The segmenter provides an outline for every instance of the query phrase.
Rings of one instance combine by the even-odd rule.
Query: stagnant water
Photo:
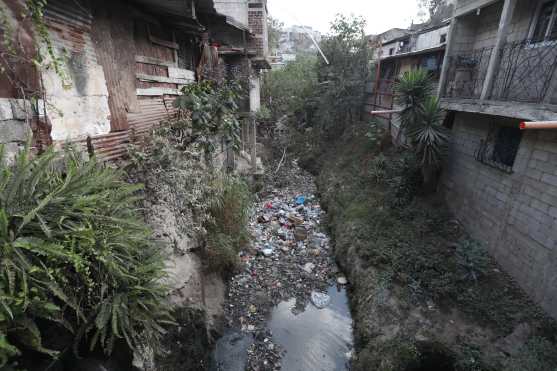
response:
[[[274,341],[284,349],[280,367],[284,371],[340,371],[349,370],[349,364],[352,352],[352,321],[345,289],[335,285],[330,287],[327,292],[331,299],[331,303],[325,308],[319,309],[309,302],[302,310],[296,304],[296,299],[281,302],[274,308],[268,322]],[[211,370],[218,371],[244,371],[247,367],[247,355],[249,347],[253,344],[253,337],[238,330],[228,330],[217,343]]]
[[[284,348],[286,352],[281,361],[282,370],[293,371],[301,371],[312,370],[316,371],[343,370],[348,370],[352,345],[352,323],[345,288],[329,287],[328,293],[332,299],[330,305],[323,309],[317,309],[313,304],[308,303],[304,311],[299,313],[295,307],[295,299],[280,303],[273,311],[269,324],[274,340]]]

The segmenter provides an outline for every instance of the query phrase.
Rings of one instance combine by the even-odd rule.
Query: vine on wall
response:
[[[46,115],[46,107],[56,109],[47,100],[42,81],[42,75],[44,71],[53,70],[63,82],[68,81],[68,77],[65,71],[67,56],[64,52],[57,52],[50,37],[44,16],[47,0],[26,0],[19,9],[12,9],[4,3],[0,3],[0,73],[7,78],[19,98],[30,101],[32,112],[25,112],[28,120],[30,116],[37,116],[39,110],[39,102],[42,100],[44,114]],[[29,76],[29,71],[34,71],[33,76]],[[26,111],[30,108],[25,105]]]

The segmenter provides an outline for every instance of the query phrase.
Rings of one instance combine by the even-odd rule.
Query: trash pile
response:
[[[262,197],[257,204],[250,222],[250,228],[253,238],[250,248],[241,252],[242,271],[231,280],[225,311],[229,327],[241,329],[241,332],[253,335],[254,341],[248,350],[248,370],[279,370],[282,349],[273,342],[272,334],[266,326],[271,310],[280,302],[295,298],[297,304],[291,311],[304,311],[306,305],[310,302],[318,308],[325,308],[330,302],[326,289],[336,282],[346,284],[346,280],[338,271],[333,258],[329,239],[321,230],[322,211],[318,201],[314,195],[315,191],[311,176],[304,174],[294,162],[291,171],[297,173],[289,179],[297,180],[283,189],[270,188],[261,193]]]

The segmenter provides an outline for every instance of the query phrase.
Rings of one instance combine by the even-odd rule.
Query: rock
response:
[[[337,278],[337,283],[340,285],[346,285],[348,282],[346,277],[342,276],[341,276]]]
[[[315,264],[310,262],[311,263],[306,263],[303,268],[303,270],[309,274],[311,274],[313,271],[315,267]]]
[[[331,299],[329,295],[324,293],[313,291],[311,294],[311,301],[316,308],[321,309],[325,308],[326,307],[330,304]]]

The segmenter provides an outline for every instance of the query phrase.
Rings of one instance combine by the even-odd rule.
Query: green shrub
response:
[[[56,357],[62,349],[54,350],[45,348],[42,322],[51,322],[74,334],[74,350],[85,342],[91,350],[99,346],[107,353],[111,353],[116,339],[124,339],[131,348],[147,343],[156,346],[162,333],[161,324],[169,319],[165,298],[167,289],[160,283],[164,276],[163,261],[158,248],[150,241],[150,233],[143,223],[137,207],[139,185],[130,185],[123,181],[120,172],[101,165],[94,160],[82,161],[74,151],[68,149],[63,156],[51,150],[35,158],[27,148],[17,156],[13,165],[7,165],[0,155],[0,263],[2,267],[0,278],[0,365],[4,365],[23,350],[30,349]]]
[[[213,81],[204,81],[199,83],[189,84],[182,88],[182,95],[178,96],[174,104],[181,112],[184,116],[186,112],[191,114],[191,127],[192,141],[195,141],[203,146],[206,153],[211,153],[215,151],[214,141],[215,137],[221,135],[228,141],[230,141],[237,151],[240,145],[240,135],[241,127],[236,115],[239,108],[238,103],[242,96],[242,89],[241,84],[231,81],[224,85],[218,87]]]
[[[207,228],[208,234],[206,252],[206,262],[210,270],[219,272],[225,274],[231,273],[236,267],[238,262],[238,254],[241,248],[248,242],[249,238],[247,227],[249,216],[249,210],[251,203],[251,196],[247,184],[239,178],[232,176],[225,176],[218,179],[214,187],[215,192],[210,210],[211,215],[213,220],[209,224]]]

